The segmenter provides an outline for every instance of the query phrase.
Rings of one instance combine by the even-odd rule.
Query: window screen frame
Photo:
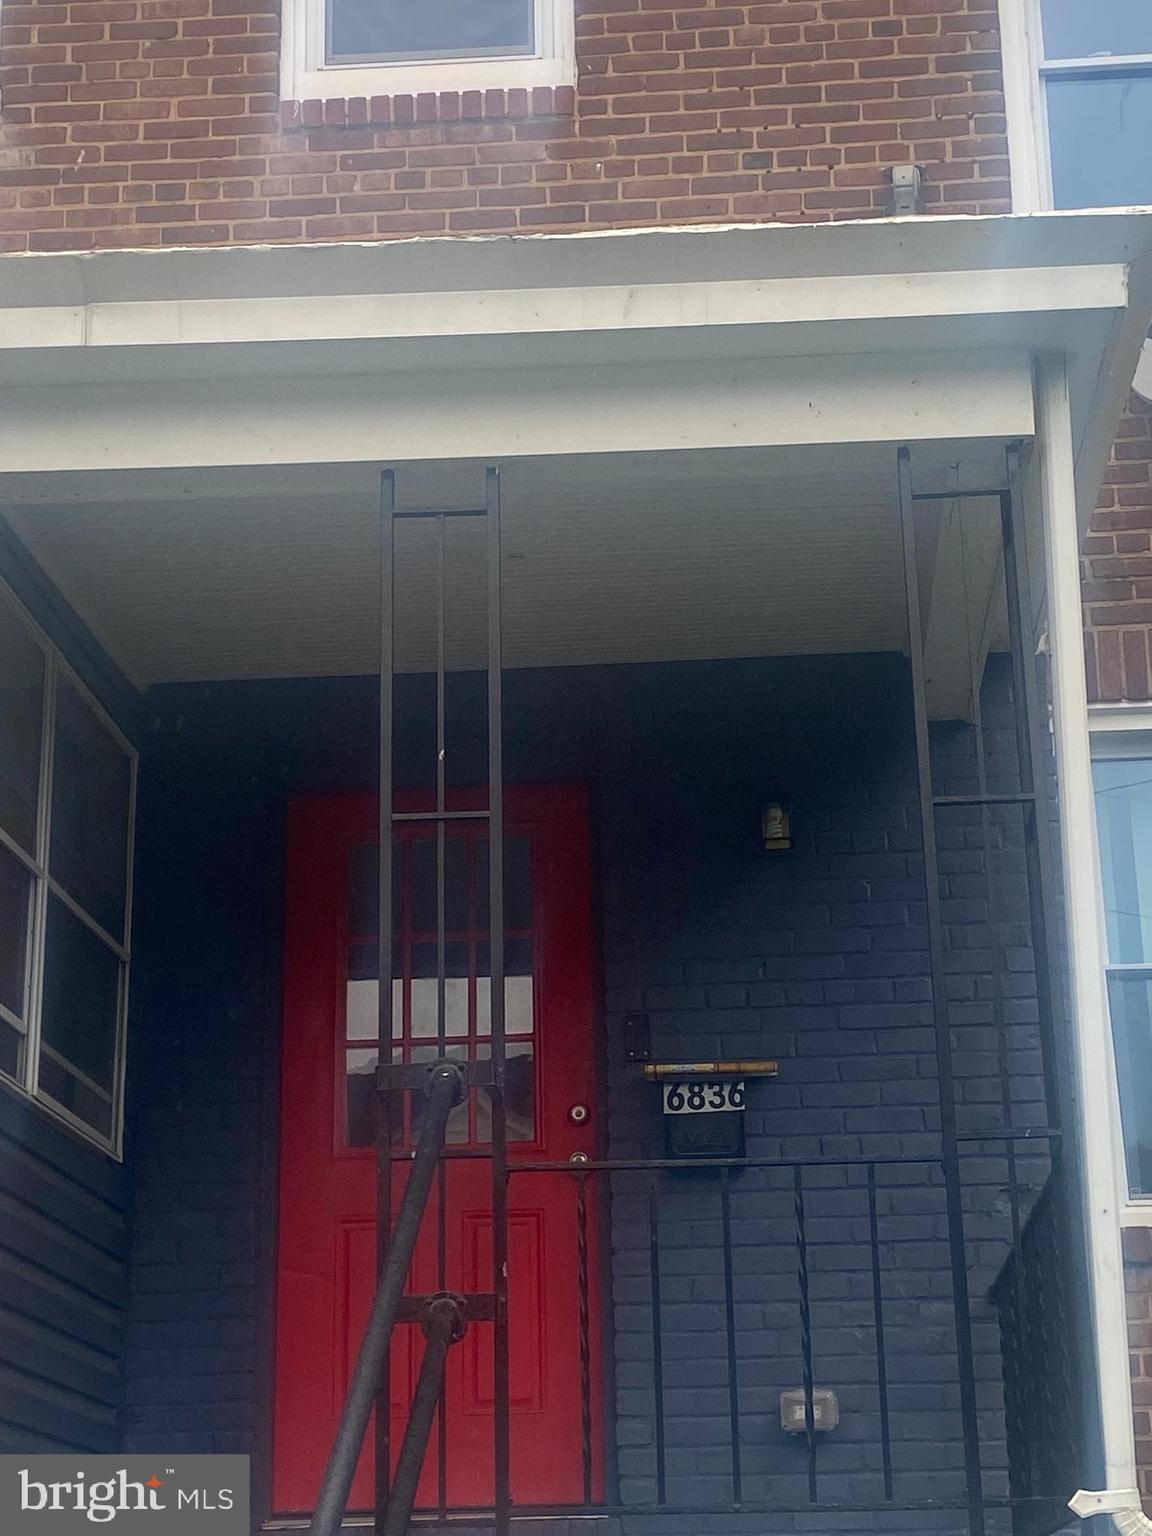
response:
[[[576,84],[575,0],[534,0],[534,52],[463,54],[430,58],[328,60],[328,0],[284,0],[282,11],[280,94],[283,101],[327,100],[495,89],[528,89]]]
[[[34,849],[30,853],[0,826],[0,843],[33,878],[24,985],[24,1019],[20,1022],[0,1003],[0,1017],[24,1037],[23,1057],[18,1077],[0,1069],[0,1084],[34,1101],[49,1116],[120,1161],[123,1154],[123,1116],[128,998],[130,981],[135,834],[139,753],[48,635],[40,628],[10,585],[0,578],[0,597],[41,653],[44,661],[36,835]],[[55,878],[51,869],[52,808],[58,683],[61,679],[71,686],[126,758],[129,770],[125,867],[125,897],[122,940],[107,931]],[[55,898],[117,958],[120,976],[114,1025],[110,1136],[106,1136],[47,1093],[40,1084],[46,939],[50,896]],[[109,1093],[55,1051],[48,1051],[58,1063],[102,1098]]]
[[[1120,1225],[1152,1227],[1152,1193],[1133,1193],[1129,1182],[1118,1073],[1118,1055],[1108,984],[1112,975],[1148,975],[1152,980],[1152,964],[1113,963],[1109,951],[1103,880],[1098,878],[1098,895],[1101,951],[1100,960],[1109,1015],[1109,1042],[1112,1050],[1113,1126],[1114,1165],[1117,1171]],[[1152,703],[1090,706],[1088,723],[1093,772],[1097,762],[1147,760],[1152,765]],[[1099,843],[1100,827],[1094,820],[1094,830]]]
[[[1082,79],[1127,79],[1152,77],[1152,53],[1057,59],[1046,57],[1041,0],[1014,0],[1000,8],[1001,45],[1008,130],[1013,212],[1055,211],[1047,88],[1050,81]],[[1099,207],[1129,206],[1103,203]]]

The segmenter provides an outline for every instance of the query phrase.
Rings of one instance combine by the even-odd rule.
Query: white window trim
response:
[[[1089,728],[1093,761],[1129,758],[1152,758],[1152,702],[1089,706]],[[1123,1227],[1152,1227],[1152,1195],[1140,1197],[1130,1195],[1127,1179],[1127,1166],[1117,1088],[1115,1099],[1115,1164],[1120,1182],[1119,1221]],[[1111,968],[1105,952],[1099,959],[1106,973]],[[1114,1086],[1117,1080],[1114,1060],[1112,1074]],[[1102,913],[1101,932],[1106,932]]]
[[[576,79],[574,0],[534,0],[537,48],[534,55],[343,63],[326,63],[326,0],[283,0],[281,60],[281,99],[285,101],[383,96],[573,85]]]
[[[1049,78],[1087,73],[1128,72],[1135,66],[1152,66],[1152,54],[1045,61],[1043,49],[1040,0],[1000,0],[1000,28],[1013,212],[1031,213],[1053,209],[1053,191],[1048,129],[1046,82]]]
[[[1051,207],[1051,177],[1046,126],[1046,111],[1040,67],[1042,54],[1039,0],[1002,0],[1000,7],[1000,32],[1013,213],[1032,213]]]
[[[121,1161],[123,1153],[123,1117],[128,997],[131,967],[131,938],[138,761],[138,753],[7,583],[0,579],[0,592],[17,614],[45,659],[36,849],[31,855],[0,827],[0,842],[33,877],[23,1021],[17,1021],[3,1009],[5,1019],[24,1034],[24,1057],[19,1080],[0,1070],[0,1086],[36,1103],[39,1108],[82,1138]],[[123,942],[117,940],[86,913],[49,873],[49,858],[56,713],[57,680],[62,677],[75,689],[129,760],[128,838],[126,852],[126,893]],[[40,1088],[41,1017],[44,977],[44,949],[49,893],[58,899],[117,956],[121,964],[115,1036],[112,1098],[112,1136],[108,1139]],[[71,1073],[95,1088],[72,1063],[63,1063]]]

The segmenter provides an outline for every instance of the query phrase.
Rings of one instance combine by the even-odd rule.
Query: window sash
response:
[[[1069,203],[1057,199],[1057,188],[1064,164],[1053,148],[1052,98],[1058,90],[1094,83],[1120,86],[1152,78],[1152,54],[1137,54],[1040,61],[1039,68],[1040,121],[1035,129],[1041,140],[1040,151],[1043,173],[1045,205],[1050,208],[1117,207],[1126,206],[1137,200],[1134,196],[1119,197],[1115,188],[1090,202],[1075,199]],[[1123,140],[1108,138],[1115,148],[1115,165],[1128,166],[1132,151],[1123,154]]]
[[[1134,53],[1059,59],[1046,54],[1040,0],[1015,0],[1001,8],[1001,44],[1011,168],[1013,211],[1023,213],[1054,209],[1055,201],[1050,143],[1048,87],[1080,80],[1137,80],[1152,73],[1152,53]]]
[[[24,1037],[23,1061],[18,1079],[0,1071],[0,1081],[13,1085],[88,1140],[117,1157],[121,1156],[127,1008],[131,957],[132,889],[139,754],[5,582],[0,581],[0,592],[45,656],[41,729],[41,750],[35,853],[28,852],[0,827],[0,841],[33,876],[25,989],[25,1020],[17,1021],[0,1004],[0,1015]],[[111,935],[55,880],[50,869],[52,785],[58,682],[63,677],[94,714],[128,762],[130,774],[126,858],[126,887],[123,942]],[[113,1035],[112,1135],[108,1137],[57,1102],[40,1088],[41,1022],[44,985],[44,965],[49,895],[55,897],[117,958],[121,975]],[[58,1064],[88,1087],[88,1079],[72,1064],[62,1060]]]
[[[1108,895],[1102,879],[1099,892],[1105,951],[1101,956],[1107,999],[1109,1031],[1114,1067],[1115,1154],[1122,1211],[1147,1213],[1152,1211],[1152,1190],[1141,1190],[1133,1178],[1132,1158],[1139,1143],[1129,1119],[1131,1112],[1130,1085],[1121,1069],[1129,1048],[1124,1021],[1115,1006],[1113,981],[1152,981],[1152,960],[1120,961],[1111,959],[1106,914]],[[1104,875],[1104,847],[1107,831],[1099,817],[1098,804],[1100,785],[1096,771],[1099,766],[1110,764],[1147,765],[1152,775],[1152,733],[1145,734],[1140,725],[1134,723],[1132,730],[1093,732],[1092,743],[1096,835],[1101,857],[1100,875]]]
[[[323,0],[325,23],[325,67],[346,64],[420,65],[429,64],[533,59],[541,57],[541,6],[538,0],[530,0],[532,19],[532,43],[528,47],[508,48],[495,45],[488,47],[444,47],[423,51],[388,50],[361,52],[339,52],[334,45],[334,0]]]
[[[1152,74],[1152,52],[1129,55],[1107,55],[1073,59],[1042,60],[1039,67],[1042,78],[1058,77],[1131,76],[1136,77]]]
[[[1127,981],[1135,980],[1152,984],[1152,963],[1108,964],[1105,968],[1113,1055],[1117,1068],[1116,1094],[1118,1115],[1117,1120],[1119,1167],[1123,1183],[1123,1192],[1127,1204],[1148,1206],[1152,1199],[1152,1188],[1138,1188],[1139,1179],[1134,1173],[1134,1158],[1142,1166],[1141,1150],[1144,1146],[1139,1133],[1139,1107],[1142,1102],[1126,1072],[1119,1071],[1122,1063],[1132,1067],[1130,1055],[1132,1041],[1122,1009],[1114,1008],[1112,979]]]
[[[26,916],[25,955],[23,985],[23,1017],[18,1017],[0,1001],[0,1018],[4,1019],[22,1034],[27,1034],[27,1023],[31,1008],[33,953],[40,872],[35,858],[27,853],[4,829],[0,827],[0,845],[32,879]]]
[[[476,47],[446,48],[421,52],[396,51],[360,54],[337,54],[333,48],[333,0],[311,0],[311,4],[322,10],[324,47],[320,68],[337,68],[344,66],[390,66],[400,69],[413,67],[475,63],[486,65],[503,61],[520,62],[543,59],[549,55],[553,42],[551,20],[551,0],[530,0],[532,16],[532,46],[524,48]]]
[[[290,101],[384,95],[458,92],[498,88],[504,90],[575,85],[576,73],[574,0],[534,0],[534,51],[487,56],[473,52],[457,57],[355,60],[328,58],[328,6],[325,0],[284,0],[282,11],[280,63],[281,97]]]

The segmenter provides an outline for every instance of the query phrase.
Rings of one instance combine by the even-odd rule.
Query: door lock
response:
[[[578,1125],[586,1123],[591,1115],[588,1106],[580,1103],[571,1106],[569,1110],[569,1118],[572,1123]]]

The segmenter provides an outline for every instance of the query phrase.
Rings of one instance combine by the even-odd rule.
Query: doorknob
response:
[[[591,1115],[588,1106],[583,1104],[578,1103],[571,1106],[568,1113],[570,1121],[574,1124],[578,1125],[586,1123]]]

